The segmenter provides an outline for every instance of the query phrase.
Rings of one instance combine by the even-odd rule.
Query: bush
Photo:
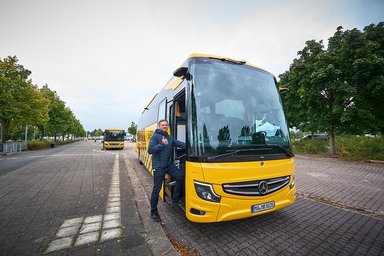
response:
[[[32,141],[28,141],[28,150],[37,150],[46,148],[50,148],[52,143],[56,145],[62,145],[75,142],[79,141],[77,140],[68,140],[64,141],[60,140],[55,141],[49,140],[30,140]]]
[[[45,148],[49,148],[52,142],[51,141],[43,140],[39,141],[41,140],[30,140],[32,141],[28,141],[28,150],[36,150]]]
[[[339,155],[345,159],[356,160],[384,160],[384,137],[365,137],[345,136],[343,137],[336,137],[336,149]]]
[[[335,139],[336,153],[339,157],[350,160],[379,160],[384,161],[384,137],[368,137],[346,136],[337,136]],[[293,141],[292,145],[294,153],[301,154],[316,154],[325,156],[329,154],[329,140],[325,141],[313,140],[303,140],[301,141]]]
[[[309,154],[318,154],[323,155],[328,154],[328,141],[314,140],[312,140],[308,139],[310,140],[294,141],[292,144],[294,152],[294,153]]]

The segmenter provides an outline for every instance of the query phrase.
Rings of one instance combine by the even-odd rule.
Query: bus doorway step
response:
[[[175,185],[176,181],[171,181],[173,182],[165,183],[167,184],[165,185],[170,187]]]

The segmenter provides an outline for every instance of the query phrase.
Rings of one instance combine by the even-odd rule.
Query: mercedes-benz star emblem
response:
[[[266,181],[261,181],[258,186],[258,189],[261,195],[265,195],[268,191],[268,185]]]

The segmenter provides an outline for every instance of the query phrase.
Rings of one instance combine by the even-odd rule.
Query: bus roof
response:
[[[264,69],[263,69],[256,65],[242,61],[237,60],[230,58],[229,58],[222,56],[209,54],[197,53],[193,53],[188,56],[188,57],[187,61],[183,62],[184,63],[179,66],[181,67],[185,66],[189,58],[196,58],[203,57],[208,58],[223,59],[238,63],[240,63],[257,68],[273,75],[269,72]],[[163,90],[175,90],[182,82],[184,78],[176,77],[177,76],[172,76],[168,82],[167,82],[163,88]],[[153,100],[157,95],[157,93],[154,98],[150,101],[148,105],[143,111],[144,113]]]
[[[203,57],[212,58],[223,59],[230,60],[236,62],[244,62],[244,64],[260,69],[269,73],[268,71],[258,66],[248,62],[246,62],[243,60],[238,60],[230,58],[224,56],[208,54],[200,53],[191,53],[188,58]]]

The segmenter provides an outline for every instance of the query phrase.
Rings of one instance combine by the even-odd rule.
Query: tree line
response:
[[[87,137],[99,137],[103,135],[103,130],[99,128],[97,129],[92,130],[94,131],[87,131]],[[130,127],[127,128],[127,132],[132,135],[136,135],[137,128],[137,124],[134,124],[136,123],[132,121]]]
[[[60,135],[64,139],[66,135],[72,135],[76,137],[85,136],[85,131],[82,125],[68,106],[62,101],[57,93],[49,88],[47,84],[40,88],[29,79],[31,72],[20,64],[16,56],[8,56],[0,60],[0,113],[1,135],[1,143],[5,143],[8,139],[12,131],[20,129],[20,127],[32,126],[37,128],[40,140],[46,136],[53,137],[56,141]]]
[[[323,41],[310,40],[305,43],[305,47],[298,53],[298,58],[294,59],[288,71],[280,75],[279,86],[289,89],[282,96],[289,122],[290,127],[296,127],[303,131],[316,132],[320,131],[327,132],[330,140],[330,153],[335,155],[335,134],[361,135],[368,134],[375,135],[384,134],[384,102],[382,98],[384,94],[384,22],[367,26],[361,31],[357,29],[345,30],[340,26],[336,30],[335,34],[328,39],[328,44],[326,49]]]

